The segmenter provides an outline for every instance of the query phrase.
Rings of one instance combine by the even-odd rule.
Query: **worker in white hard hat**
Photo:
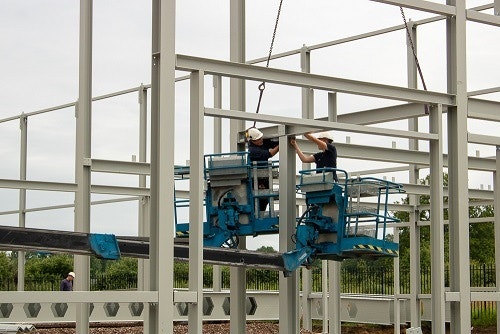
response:
[[[60,291],[73,291],[73,281],[75,277],[75,273],[73,272],[69,272],[66,278],[61,281],[60,286]]]
[[[307,139],[315,143],[320,151],[312,155],[306,155],[302,152],[295,139],[291,139],[290,143],[295,149],[301,161],[305,163],[316,163],[316,168],[337,168],[337,152],[336,148],[333,144],[333,135],[329,132],[321,132],[314,136],[309,133],[303,134]],[[338,183],[338,179],[336,173],[334,173],[334,178]]]
[[[259,165],[267,165],[269,159],[277,154],[279,150],[279,145],[269,140],[264,141],[263,134],[258,128],[252,127],[247,130],[248,146],[249,155],[249,159],[251,163],[255,162]],[[259,189],[269,189],[269,182],[268,178],[258,178],[258,185]],[[260,198],[259,203],[260,211],[265,211],[269,200],[266,198]]]
[[[268,141],[264,142],[263,134],[258,128],[252,127],[247,130],[247,137],[249,141],[248,150],[249,148],[249,159],[252,161],[267,162],[269,159],[277,154],[279,150],[279,145],[274,145]]]

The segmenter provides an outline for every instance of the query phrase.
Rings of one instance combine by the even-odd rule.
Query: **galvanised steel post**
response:
[[[173,333],[174,308],[173,297],[173,260],[174,256],[172,231],[174,230],[174,173],[175,119],[175,0],[153,0],[152,7],[152,49],[151,130],[151,209],[150,232],[151,236],[150,243],[150,289],[158,292],[158,304],[149,304],[149,333]]]
[[[289,144],[285,125],[278,125],[280,151],[279,166],[280,166],[279,181],[280,217],[279,218],[279,250],[281,254],[294,249],[294,244],[292,241],[292,236],[295,232],[296,222],[296,200],[295,193],[296,155],[294,149]],[[280,274],[279,283],[279,334],[299,333],[299,307],[298,272],[294,271],[289,278]]]
[[[309,297],[312,290],[312,281],[311,270],[304,267],[301,268],[302,274],[302,298],[301,302],[302,306],[302,327],[308,330],[312,330],[312,318],[311,313],[312,301]],[[314,112],[313,101],[314,99],[313,90],[308,88],[301,88],[302,97],[301,95],[302,107],[302,118],[309,119],[314,119]],[[300,56],[301,66],[301,71],[305,73],[310,73],[310,52],[306,46],[302,46]],[[309,163],[302,163],[302,169],[311,169],[311,164]]]
[[[20,180],[26,180],[27,170],[27,125],[28,117],[23,114],[19,117],[21,134],[20,149]],[[18,251],[18,280],[17,291],[24,291],[25,279],[25,251]],[[25,228],[26,216],[26,189],[19,189],[19,227]]]
[[[328,324],[328,331],[333,334],[341,334],[341,310],[340,306],[341,300],[341,262],[337,261],[327,261],[328,265],[329,287],[329,298],[327,307],[329,323]],[[333,122],[337,122],[337,93],[333,92],[328,92],[328,121]],[[325,323],[326,319],[324,319],[323,330],[326,334]]]
[[[409,195],[409,204],[415,207],[415,210],[410,211],[409,215],[410,231],[410,319],[412,327],[420,327],[421,323],[420,310],[420,301],[418,297],[421,285],[420,270],[420,227],[417,222],[419,221],[419,195]],[[407,79],[409,88],[418,88],[418,83],[417,70],[415,57],[413,53],[413,47],[417,54],[417,35],[416,28],[411,21],[408,24],[410,37],[407,34]],[[409,164],[409,182],[417,185],[419,177],[419,171],[416,165]],[[410,118],[408,121],[408,131],[418,131],[418,118]],[[409,149],[415,151],[419,150],[418,140],[414,139],[409,139]]]
[[[448,93],[455,94],[456,98],[456,106],[448,107],[448,140],[449,204],[450,268],[450,292],[458,293],[458,300],[450,302],[450,333],[455,334],[469,332],[471,327],[471,311],[469,253],[469,207],[468,184],[468,153],[467,130],[467,109],[468,105],[467,86],[466,35],[466,0],[447,0],[446,4],[455,6],[456,15],[447,17],[446,22]]]
[[[222,153],[222,119],[219,117],[213,117],[214,126],[213,124],[214,140],[213,144],[214,146],[213,153]],[[221,76],[213,75],[214,101],[214,108],[222,109],[222,80]],[[213,292],[221,292],[221,266],[217,265],[213,265]]]
[[[497,293],[500,292],[500,146],[496,146],[496,170],[493,174],[494,188],[494,215],[495,219],[494,221],[495,243],[495,263],[496,285],[496,289]],[[500,312],[497,312],[497,332],[500,328]],[[500,302],[497,300],[496,307],[497,305],[497,310],[500,309]]]
[[[230,267],[230,284],[231,288],[230,295],[230,304],[231,309],[230,316],[230,333],[246,333],[246,269],[238,267]],[[245,14],[245,0],[230,0],[230,61],[238,63],[245,63]],[[245,111],[245,80],[230,78],[230,109],[233,110]],[[237,144],[238,133],[245,128],[245,121],[230,120],[230,151],[241,151],[245,148]],[[241,236],[238,248],[242,249],[246,249],[246,238]]]
[[[439,134],[439,140],[434,140],[429,142],[430,165],[430,222],[431,220],[430,233],[431,265],[431,276],[432,330],[433,333],[445,333],[445,310],[444,261],[444,221],[443,212],[444,208],[443,201],[443,167],[442,132],[442,105],[430,107],[429,124],[429,132]]]
[[[189,217],[190,221],[189,230],[189,291],[197,294],[196,303],[188,303],[188,332],[191,334],[198,334],[202,332],[203,308],[203,212],[204,179],[203,177],[204,159],[204,73],[201,71],[191,73],[190,80],[190,156],[189,201]]]
[[[78,232],[90,233],[90,229],[91,191],[90,193],[91,181],[91,125],[92,83],[92,36],[93,0],[80,0],[80,25],[79,48],[79,94],[76,115],[76,127],[75,174],[77,189],[75,196],[75,213],[74,230]],[[74,270],[79,277],[75,280],[75,290],[82,291],[90,291],[90,285],[89,279],[90,269],[90,257],[82,255],[75,255],[74,260]],[[76,320],[76,332],[84,334],[89,332],[89,303],[78,303],[76,307],[77,311]]]
[[[139,162],[146,162],[147,154],[147,89],[142,84],[138,91],[139,109],[140,115],[139,120]],[[142,196],[138,204],[138,228],[139,236],[148,237],[150,236],[149,226],[150,196]],[[150,259],[138,259],[138,290],[143,291],[148,291],[150,287]],[[143,330],[145,334],[149,334],[149,307],[145,307],[143,311],[144,313],[142,316],[144,320]],[[146,188],[146,175],[139,175],[139,187]]]

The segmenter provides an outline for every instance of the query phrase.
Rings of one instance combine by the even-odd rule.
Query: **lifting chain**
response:
[[[279,6],[276,19],[273,33],[269,51],[266,64],[266,68],[269,67],[269,63],[271,58],[272,52],[273,47],[276,34],[280,15],[282,6],[283,0],[280,0]],[[256,113],[259,113],[262,98],[264,90],[265,90],[265,82],[263,82],[258,86],[259,92],[259,97],[257,106]],[[255,127],[256,121],[254,121],[253,126],[254,127]]]
[[[415,48],[410,31],[403,9],[400,5],[400,9],[401,13],[404,23],[407,35],[413,54],[415,62],[424,90],[427,91],[427,89],[426,85],[420,65],[418,59]],[[429,110],[427,104],[424,105],[425,110],[425,114],[429,115]]]

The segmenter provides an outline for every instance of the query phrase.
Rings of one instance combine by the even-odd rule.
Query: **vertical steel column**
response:
[[[328,313],[328,318],[330,319],[328,328],[330,333],[335,334],[341,334],[341,318],[340,314],[341,310],[340,303],[341,305],[341,262],[335,261],[328,261],[329,288]],[[337,122],[337,93],[333,92],[328,92],[328,120],[332,122]],[[326,333],[325,327],[323,327],[323,331]],[[325,319],[323,324],[325,325]]]
[[[431,223],[430,230],[431,266],[432,324],[432,333],[445,333],[445,309],[444,262],[444,243],[443,190],[443,163],[442,140],[442,105],[430,107],[429,126],[430,133],[438,134],[438,140],[434,140],[429,142],[430,160],[430,219]]]
[[[158,265],[157,269],[159,302],[158,306],[158,326],[161,333],[172,333],[174,312],[173,297],[173,277],[174,239],[172,233],[175,227],[173,218],[174,214],[174,164],[175,142],[175,14],[176,0],[163,0],[160,4],[160,66],[159,85],[160,89],[159,100],[158,145],[159,149],[157,153],[158,165],[158,232],[156,236],[158,245]]]
[[[341,291],[341,262],[335,261],[330,261],[329,260],[330,264],[328,268],[329,276],[329,303],[328,307],[329,325],[329,333],[334,334],[341,334],[341,320],[340,316],[341,312],[341,297],[340,299]]]
[[[230,287],[231,285],[230,298],[231,309],[230,318],[230,333],[246,333],[246,268],[230,267]],[[232,62],[245,63],[245,0],[230,0],[230,59]],[[245,84],[243,80],[230,78],[230,110],[236,110],[245,111]],[[238,133],[244,129],[245,125],[245,121],[230,120],[230,151],[237,151],[245,149],[237,146]],[[246,249],[246,237],[240,237],[239,249]]]
[[[279,163],[280,167],[279,182],[280,214],[279,221],[279,250],[281,254],[294,249],[294,245],[292,241],[292,236],[295,232],[295,201],[295,151],[288,143],[288,138],[286,135],[286,129],[284,125],[279,125],[278,128],[280,151],[280,156]],[[292,334],[293,333],[299,333],[299,292],[298,271],[294,271],[289,278],[280,274],[279,283],[279,327],[280,333]]]
[[[196,292],[197,296],[197,303],[188,303],[188,330],[190,334],[197,334],[202,332],[203,300],[203,197],[204,181],[203,177],[204,155],[204,73],[200,71],[191,73],[190,78],[190,165],[189,192],[189,217],[190,221],[189,230],[189,288],[190,292]]]
[[[152,4],[152,57],[151,140],[151,215],[150,230],[152,237],[150,241],[150,259],[151,263],[150,284],[151,290],[158,291],[158,297],[159,301],[157,305],[150,304],[149,320],[150,333],[172,333],[174,308],[173,301],[173,241],[172,232],[174,228],[173,215],[174,217],[174,179],[175,99],[175,0],[154,0]]]
[[[446,3],[456,7],[456,15],[446,18],[448,92],[456,95],[456,107],[448,107],[448,114],[449,194],[450,275],[450,292],[458,292],[459,300],[451,302],[451,333],[455,334],[469,332],[471,325],[469,244],[469,223],[468,170],[467,123],[467,109],[466,42],[466,0],[447,0]]]
[[[409,213],[410,233],[410,263],[412,264],[410,267],[410,318],[412,327],[420,327],[421,322],[420,311],[420,301],[418,297],[421,285],[420,272],[420,228],[417,223],[419,220],[419,212],[418,208],[420,199],[418,195],[409,195],[409,204],[415,207],[415,210]],[[416,29],[411,20],[408,24],[411,40],[407,35],[407,66],[408,88],[418,88],[417,78],[418,79],[415,59],[411,45],[412,42],[416,51],[417,49],[417,34]],[[409,165],[409,180],[410,184],[418,184],[419,171],[415,165]],[[408,121],[408,130],[413,131],[418,131],[418,118],[410,118]],[[409,139],[409,146],[410,150],[418,151],[418,140]],[[399,268],[394,267],[394,271],[399,275]],[[425,109],[422,106],[422,111]]]
[[[494,188],[494,222],[495,244],[495,262],[496,284],[496,291],[500,293],[500,146],[496,146],[496,170],[493,174]],[[500,312],[497,312],[497,334],[500,329]],[[496,301],[497,310],[500,310],[500,302]]]
[[[138,97],[140,113],[139,130],[139,162],[146,162],[147,156],[147,90],[142,84],[138,91]],[[138,203],[138,230],[139,236],[148,237],[150,236],[149,225],[149,196],[143,196]],[[138,290],[145,291],[149,290],[150,259],[138,259]],[[143,328],[144,334],[148,334],[149,324],[146,323],[149,321],[149,307],[145,307],[143,316],[144,322]],[[147,187],[146,175],[139,175],[139,187]]]
[[[245,0],[230,0],[230,61],[234,62],[245,63],[246,52],[245,47],[246,36],[245,27]],[[230,109],[233,110],[246,111],[245,84],[244,80],[238,79],[230,78]],[[235,151],[244,150],[244,147],[238,147],[237,141],[239,132],[243,131],[245,128],[245,121],[237,120],[230,120],[230,151]],[[239,240],[245,242],[245,240]]]
[[[214,125],[214,129],[213,127],[214,135],[214,139],[213,143],[214,147],[214,153],[221,153],[222,149],[222,119],[219,117],[213,117]],[[221,109],[222,107],[222,80],[221,76],[217,76],[213,76],[214,100],[214,108]]]
[[[329,271],[328,260],[322,260],[322,308],[323,312],[322,321],[322,333],[328,333],[328,322],[329,316],[328,309],[328,295],[329,289],[328,282],[328,273]]]
[[[160,62],[160,0],[152,0],[152,48],[151,71],[151,147],[150,184],[150,218],[149,227],[150,235],[154,236],[150,238],[149,251],[150,270],[149,277],[149,287],[151,291],[158,291],[158,272],[159,268],[158,259],[158,238],[156,237],[158,233],[158,211],[159,203],[158,182],[159,178],[158,174],[159,130],[158,126],[159,120]],[[159,322],[158,309],[158,305],[148,303],[145,307],[149,310],[145,314],[144,329],[145,333],[151,334],[155,334],[159,333],[158,326]]]
[[[310,298],[310,295],[312,291],[312,281],[311,270],[304,267],[301,268],[302,276],[302,298],[301,302],[302,306],[302,327],[308,330],[312,330],[312,321],[311,312],[312,302]],[[301,88],[302,98],[301,97],[302,104],[302,118],[307,119],[314,119],[313,97],[311,88]],[[305,45],[301,49],[301,71],[305,73],[310,73],[310,51]],[[302,163],[302,169],[311,169],[311,164],[309,163]]]
[[[309,88],[301,88],[302,96],[302,118],[314,119],[314,90]],[[310,73],[310,65],[311,57],[310,50],[305,46],[303,46],[300,53],[301,57],[301,71],[305,73]],[[307,164],[304,168],[309,168]]]
[[[90,233],[91,171],[90,165],[91,153],[91,123],[92,81],[92,36],[93,0],[80,0],[80,24],[79,47],[79,96],[77,105],[76,122],[75,179],[76,177],[77,190],[75,196],[75,213],[74,230],[78,232]],[[90,291],[89,275],[90,269],[90,260],[88,256],[79,255],[75,255],[74,260],[75,271],[78,275],[75,281],[75,290],[82,291]],[[76,332],[84,334],[89,332],[89,303],[78,303],[76,306]]]
[[[278,127],[280,151],[279,166],[280,166],[279,183],[280,214],[279,219],[279,251],[283,253],[294,249],[294,245],[292,241],[292,236],[295,232],[296,212],[295,182],[296,168],[295,151],[289,144],[285,126],[279,125]],[[279,283],[279,334],[299,333],[299,308],[298,301],[299,297],[298,284],[298,272],[294,271],[289,278],[280,274]]]
[[[495,15],[500,16],[500,0],[494,0],[494,13]]]
[[[214,153],[222,153],[222,120],[220,117],[216,117],[213,119],[214,123],[214,143],[213,141],[214,149]],[[214,100],[214,108],[222,108],[222,80],[221,76],[213,76]],[[221,292],[221,266],[217,265],[213,265],[213,292]]]
[[[394,333],[400,333],[401,329],[401,310],[399,298],[400,296],[400,282],[399,267],[400,263],[399,256],[394,258],[394,281],[393,285],[394,293]],[[394,230],[394,237],[393,241],[399,244],[399,228],[395,227]]]
[[[27,123],[28,119],[23,113],[20,118],[21,141],[20,142],[20,180],[26,180],[27,172]],[[25,251],[18,251],[18,280],[17,291],[24,291],[25,281]],[[26,220],[26,189],[19,189],[19,227],[24,228]]]

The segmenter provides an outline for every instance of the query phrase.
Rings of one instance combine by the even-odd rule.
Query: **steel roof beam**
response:
[[[177,54],[176,59],[176,70],[193,71],[201,70],[208,74],[218,75],[236,78],[253,80],[299,87],[331,91],[403,101],[449,105],[455,105],[454,95],[407,88],[332,77],[293,71],[265,67],[197,57]]]
[[[500,102],[488,100],[479,99],[475,99],[469,98],[468,101],[468,117],[471,118],[492,121],[500,121]]]
[[[312,129],[334,130],[384,136],[389,136],[405,138],[412,138],[422,140],[436,140],[438,136],[433,134],[410,131],[373,127],[369,127],[355,124],[349,124],[308,119],[287,117],[271,115],[250,113],[240,111],[209,108],[205,108],[205,116],[221,117],[230,119],[251,120],[256,120],[262,122],[287,125],[291,129],[288,134],[308,132],[307,128]]]
[[[466,13],[466,17],[468,21],[471,21],[499,27],[500,25],[500,16],[488,14],[476,11],[477,10],[467,10]]]
[[[442,15],[451,16],[456,15],[456,7],[452,6],[440,4],[434,2],[418,0],[371,0],[371,1],[393,5],[413,9],[433,13]]]

